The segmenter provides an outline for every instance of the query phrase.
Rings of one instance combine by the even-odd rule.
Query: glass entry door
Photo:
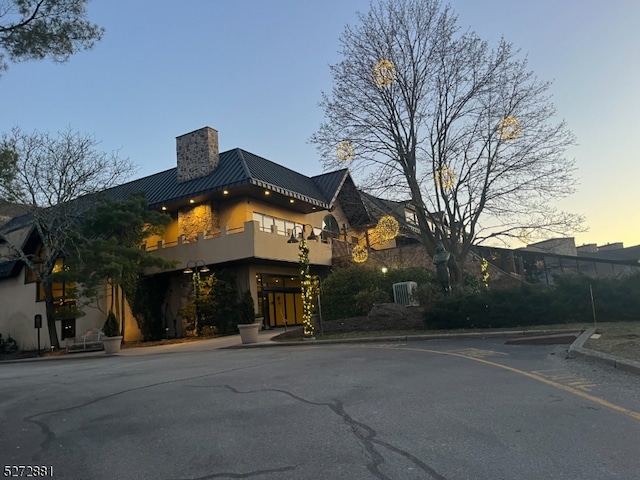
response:
[[[271,327],[280,327],[285,326],[285,321],[287,326],[298,325],[302,325],[302,298],[299,277],[294,276],[274,275],[262,274],[258,276],[258,291],[259,295],[263,300],[263,314],[265,318],[265,323]]]
[[[302,298],[301,293],[287,292],[267,292],[268,317],[266,320],[269,326],[274,327],[280,327],[285,326],[285,320],[287,326],[302,324]]]

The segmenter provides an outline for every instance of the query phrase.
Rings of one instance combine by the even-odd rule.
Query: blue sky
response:
[[[89,3],[90,18],[106,28],[105,38],[91,51],[79,54],[63,65],[47,61],[13,64],[0,78],[0,132],[7,132],[14,126],[55,132],[68,126],[95,135],[104,151],[116,150],[140,166],[137,177],[175,167],[175,137],[206,125],[219,130],[221,151],[240,147],[310,176],[323,172],[318,156],[308,139],[324,118],[318,104],[322,91],[330,91],[333,83],[327,65],[338,62],[338,40],[346,23],[356,23],[356,11],[368,11],[369,0],[112,0]],[[628,246],[640,244],[639,192],[640,156],[635,144],[640,137],[640,2],[635,0],[451,0],[461,26],[472,29],[491,43],[503,36],[528,56],[530,66],[540,78],[554,81],[551,92],[559,114],[576,134],[579,145],[571,149],[568,156],[575,158],[581,183],[577,193],[557,204],[561,208],[586,215],[590,231],[576,236],[576,244],[622,241]]]

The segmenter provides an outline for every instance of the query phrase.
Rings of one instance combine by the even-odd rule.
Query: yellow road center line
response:
[[[499,368],[516,373],[567,392],[589,401],[593,402],[603,407],[610,409],[628,416],[640,422],[640,413],[630,410],[584,392],[572,387],[561,384],[543,377],[534,373],[528,372],[480,358],[453,352],[439,351],[435,350],[404,347],[397,347],[396,350],[403,350],[419,352],[424,352],[442,355],[452,356],[474,361]],[[371,348],[379,348],[375,346]]]

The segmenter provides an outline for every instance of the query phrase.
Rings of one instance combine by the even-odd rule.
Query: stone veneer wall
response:
[[[183,243],[189,243],[197,241],[198,232],[204,232],[206,236],[215,234],[220,232],[220,221],[218,212],[208,203],[192,206],[184,207],[178,210],[178,227],[179,233],[183,238]]]
[[[219,160],[218,132],[210,127],[203,128],[176,138],[177,168],[177,182],[180,183],[204,176],[208,175],[217,167]]]

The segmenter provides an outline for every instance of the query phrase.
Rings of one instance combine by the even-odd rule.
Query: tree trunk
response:
[[[126,298],[124,290],[122,286],[120,287],[121,305],[120,319],[121,325],[121,335],[124,339],[125,333],[125,328],[126,302]]]
[[[49,330],[50,345],[56,349],[60,348],[56,327],[56,322],[52,287],[52,283],[41,283],[44,290],[45,296],[45,302],[47,322],[48,332]]]

